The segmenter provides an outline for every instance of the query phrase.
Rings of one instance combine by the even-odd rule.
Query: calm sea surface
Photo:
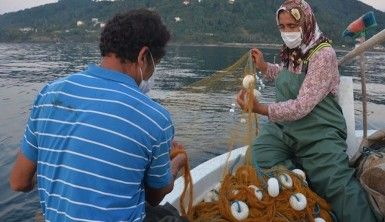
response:
[[[84,69],[88,63],[99,63],[99,52],[96,44],[0,44],[0,193],[0,221],[34,221],[34,216],[39,206],[36,190],[24,194],[11,192],[8,185],[8,176],[18,150],[30,109],[36,95],[44,84],[53,80]],[[229,110],[235,101],[235,95],[238,91],[239,85],[207,93],[199,93],[187,91],[184,87],[217,71],[225,68],[236,61],[240,56],[247,52],[248,48],[224,47],[170,46],[167,55],[157,67],[155,89],[149,93],[153,98],[168,108],[173,117],[176,130],[176,139],[185,145],[189,155],[191,168],[211,158],[227,151],[228,144],[231,131],[239,122]],[[385,128],[385,73],[385,52],[371,52],[367,54],[369,109],[369,128]],[[340,69],[342,75],[354,76],[356,127],[362,128],[361,118],[360,87],[358,75],[359,69],[354,62]],[[273,86],[270,82],[262,92],[264,101],[268,102],[273,101]],[[266,60],[272,62],[278,53],[277,49],[264,49]],[[338,52],[339,58],[347,52]],[[240,146],[244,144],[240,143],[233,146]]]

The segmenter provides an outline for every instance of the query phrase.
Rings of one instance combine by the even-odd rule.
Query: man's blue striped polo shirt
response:
[[[141,92],[136,83],[130,76],[102,68],[91,64],[86,71],[70,75],[45,86],[37,97],[30,115],[22,144],[22,153],[29,159],[37,163],[37,171],[38,189],[42,207],[46,220],[51,221],[141,221],[145,215],[145,206],[144,183],[153,188],[162,188],[168,185],[172,180],[169,153],[174,134],[174,128],[168,111],[163,107]]]

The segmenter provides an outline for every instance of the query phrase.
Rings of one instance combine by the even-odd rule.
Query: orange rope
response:
[[[312,221],[317,217],[321,217],[328,222],[332,221],[330,214],[331,208],[323,199],[313,192],[305,184],[300,177],[293,173],[280,167],[273,168],[269,171],[264,172],[268,176],[258,177],[254,168],[250,166],[246,165],[238,168],[235,175],[227,174],[224,179],[219,192],[219,200],[210,203],[202,202],[194,206],[194,213],[190,221],[227,221],[236,222],[238,221],[232,214],[230,206],[235,201],[243,201],[249,206],[249,216],[241,221],[248,222],[282,222],[297,221],[301,222]],[[269,176],[277,178],[284,173],[291,177],[293,181],[293,188],[284,188],[280,185],[280,193],[276,198],[268,195],[266,182],[269,178]],[[307,198],[307,207],[303,210],[297,211],[292,208],[289,202],[290,197],[295,193],[302,193]],[[258,200],[253,189],[249,188],[249,185],[254,185],[258,187],[262,190],[263,196],[262,200]],[[318,206],[319,212],[315,212]]]
[[[191,176],[190,171],[188,156],[185,150],[181,149],[172,149],[170,156],[172,160],[175,157],[180,154],[185,155],[185,161],[183,165],[184,188],[179,200],[180,206],[180,208],[182,216],[185,216],[189,218],[192,218],[193,200],[193,185]],[[186,211],[185,202],[186,195],[188,192],[188,207]]]

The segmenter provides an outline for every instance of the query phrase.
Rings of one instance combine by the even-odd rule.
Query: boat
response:
[[[244,165],[247,146],[244,146],[225,153],[202,163],[190,171],[193,183],[193,205],[194,205],[202,201],[205,195],[211,190],[215,188],[222,178],[228,165],[233,172],[237,167]],[[347,126],[347,142],[348,146],[347,153],[350,159],[359,151],[359,145],[363,135],[363,130],[356,130],[355,127],[354,104],[353,89],[353,82],[352,77],[342,76],[340,79],[340,83],[338,97],[338,102],[343,111]],[[174,190],[167,195],[160,204],[163,205],[168,202],[180,211],[179,198],[183,191],[184,187],[184,177],[179,177],[174,183]],[[377,130],[369,130],[368,135],[372,134]]]

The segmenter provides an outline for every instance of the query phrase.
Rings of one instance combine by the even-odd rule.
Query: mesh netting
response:
[[[243,76],[248,75],[256,75],[256,69],[254,64],[252,60],[250,52],[248,50],[243,56],[230,66],[224,69],[218,71],[210,75],[209,76],[191,84],[186,87],[187,89],[195,91],[207,91],[222,90],[235,85],[241,85],[239,84],[242,80]]]

